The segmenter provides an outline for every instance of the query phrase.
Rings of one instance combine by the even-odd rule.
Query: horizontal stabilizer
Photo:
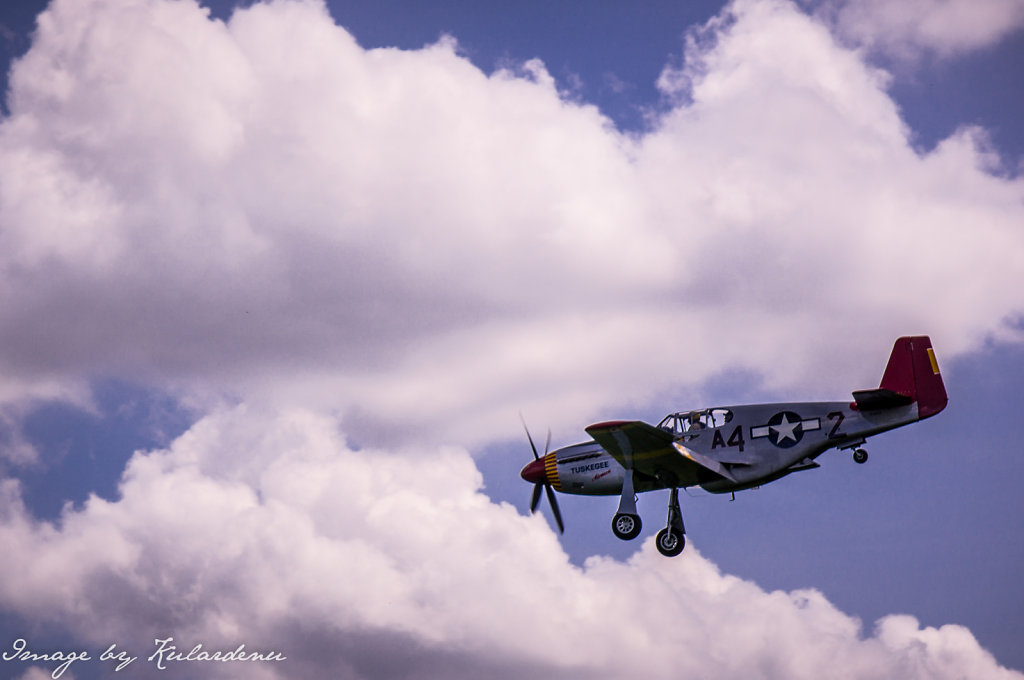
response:
[[[880,389],[854,391],[853,396],[859,410],[865,411],[887,409],[894,408],[911,404],[914,400],[912,396],[903,394],[887,389],[878,388]]]

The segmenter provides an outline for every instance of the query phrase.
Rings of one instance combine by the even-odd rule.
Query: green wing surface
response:
[[[669,485],[683,487],[696,485],[706,480],[708,471],[728,480],[735,482],[734,478],[721,463],[684,446],[672,433],[640,421],[614,421],[590,425],[585,431],[625,468],[663,480],[671,480]]]

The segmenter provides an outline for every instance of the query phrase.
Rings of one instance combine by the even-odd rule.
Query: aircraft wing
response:
[[[667,475],[674,478],[672,485],[683,487],[695,485],[706,479],[709,471],[733,482],[737,481],[720,462],[689,449],[677,441],[672,433],[639,421],[613,421],[592,425],[586,428],[586,432],[626,469],[632,469],[643,474],[662,479]]]

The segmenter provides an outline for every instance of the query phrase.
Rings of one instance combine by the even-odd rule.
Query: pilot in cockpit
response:
[[[688,431],[693,431],[697,430],[704,429],[705,425],[701,419],[701,414],[697,413],[692,413],[689,418],[689,422]]]

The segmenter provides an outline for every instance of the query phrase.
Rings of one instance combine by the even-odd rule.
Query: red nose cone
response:
[[[521,472],[521,476],[526,482],[535,483],[547,483],[544,459],[538,459],[526,465]]]

